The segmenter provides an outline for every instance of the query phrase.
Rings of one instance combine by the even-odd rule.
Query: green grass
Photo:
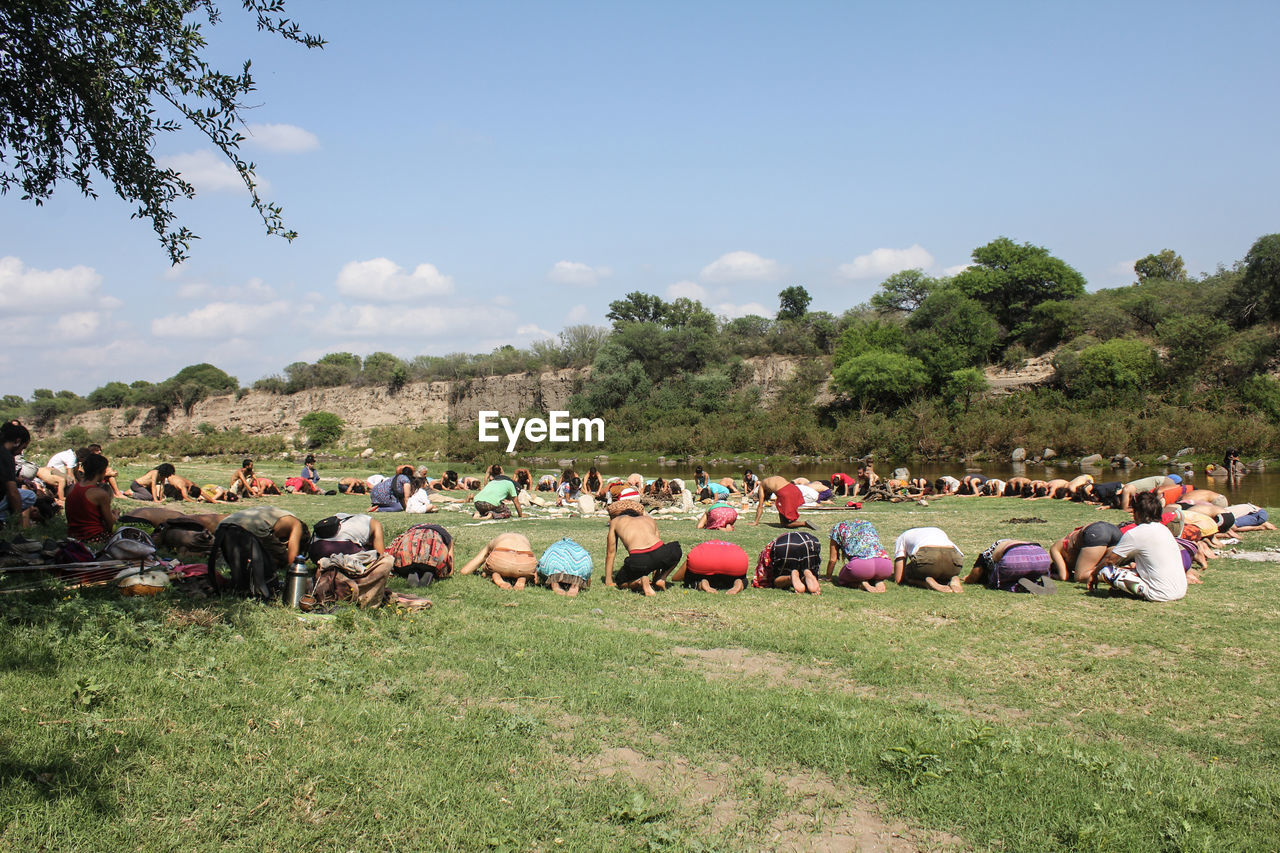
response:
[[[867,808],[922,847],[1006,850],[1269,850],[1280,835],[1279,613],[1273,564],[1219,559],[1183,602],[1159,605],[1093,595],[1066,584],[1051,598],[970,589],[961,597],[902,587],[880,597],[827,586],[817,598],[756,589],[733,598],[674,590],[653,600],[600,587],[605,525],[601,519],[539,519],[482,525],[445,511],[432,517],[455,533],[460,562],[500,530],[524,531],[539,550],[565,534],[588,546],[597,560],[597,585],[573,601],[540,589],[508,594],[477,577],[455,577],[428,589],[436,607],[420,614],[353,611],[318,617],[235,600],[125,599],[110,591],[50,591],[0,597],[0,850],[732,850],[841,845]],[[1058,502],[952,498],[929,506],[870,504],[859,515],[875,522],[887,546],[906,527],[936,523],[971,556],[998,537],[1050,540],[1082,521],[1120,515]],[[285,497],[273,500],[311,522],[337,510],[362,511],[363,498]],[[685,520],[662,520],[663,537],[690,545],[714,537]],[[754,553],[779,530],[762,524],[724,535]],[[390,514],[383,519],[392,535],[422,517]],[[1278,534],[1250,534],[1247,546],[1280,545]],[[845,516],[812,513],[822,528]],[[1049,524],[1008,524],[1031,515]],[[203,481],[197,465],[179,470]]]

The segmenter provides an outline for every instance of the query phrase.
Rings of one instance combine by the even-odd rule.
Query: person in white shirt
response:
[[[76,453],[69,449],[52,456],[46,466],[38,467],[37,478],[54,492],[57,505],[62,506],[66,495],[76,483],[76,469],[78,462]]]
[[[1172,533],[1161,523],[1162,509],[1159,496],[1150,492],[1142,492],[1133,496],[1131,506],[1136,526],[1124,533],[1119,542],[1110,548],[1099,566],[1090,573],[1088,589],[1095,589],[1099,580],[1107,582],[1112,588],[1141,599],[1159,602],[1175,601],[1186,596],[1188,582],[1181,560],[1180,549]]]
[[[913,585],[941,592],[963,593],[960,577],[963,568],[963,553],[939,527],[920,527],[908,529],[896,539],[894,551],[893,578],[895,583]]]

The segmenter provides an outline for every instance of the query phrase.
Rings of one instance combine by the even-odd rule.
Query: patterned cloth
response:
[[[539,581],[547,586],[553,583],[565,583],[585,589],[589,586],[593,568],[593,562],[590,553],[582,546],[570,538],[563,538],[547,547],[538,563],[538,573]]]
[[[812,534],[807,532],[793,531],[780,536],[765,546],[759,556],[752,585],[759,588],[772,587],[775,579],[780,575],[796,571],[802,572],[808,570],[817,574],[821,567],[821,542]]]
[[[411,571],[421,573],[423,567],[432,571],[436,579],[442,579],[450,576],[453,571],[453,562],[449,544],[437,525],[427,524],[419,524],[411,527],[394,539],[386,549],[386,553],[392,555],[397,573]]]
[[[1112,587],[1136,598],[1149,599],[1149,593],[1145,583],[1139,575],[1132,569],[1114,566],[1103,566],[1097,574]]]
[[[830,530],[830,540],[838,546],[846,559],[871,559],[889,556],[884,550],[875,527],[868,520],[840,521]]]
[[[711,530],[725,529],[730,525],[736,523],[738,516],[737,510],[730,506],[723,504],[717,504],[708,509],[706,513],[707,521],[706,529]]]

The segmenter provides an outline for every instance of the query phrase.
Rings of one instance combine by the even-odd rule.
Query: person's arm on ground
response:
[[[607,533],[606,546],[605,578],[604,582],[606,586],[614,586],[613,579],[613,568],[616,557],[617,545],[617,537],[613,522],[611,522]]]
[[[766,501],[763,484],[762,483],[757,486],[757,491],[758,505],[755,519],[752,523],[753,526],[758,526],[762,517]]]
[[[484,562],[487,558],[493,547],[495,540],[491,540],[470,560],[458,570],[459,574],[464,575],[468,575],[474,573]]]

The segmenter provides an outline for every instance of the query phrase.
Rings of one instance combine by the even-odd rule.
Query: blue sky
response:
[[[40,386],[86,393],[109,380],[164,379],[189,363],[212,361],[247,383],[331,351],[391,351],[403,357],[526,345],[576,322],[603,324],[608,303],[632,290],[698,298],[724,316],[775,312],[778,290],[799,283],[813,295],[812,308],[837,313],[866,300],[888,273],[917,265],[938,276],[966,264],[973,248],[1001,236],[1045,246],[1084,273],[1091,289],[1129,284],[1134,259],[1166,247],[1180,252],[1193,274],[1236,262],[1258,236],[1280,230],[1280,112],[1274,108],[1280,61],[1271,43],[1280,15],[1274,3],[542,3],[294,2],[287,11],[330,44],[312,52],[255,31],[236,3],[225,3],[223,24],[206,28],[213,55],[229,71],[251,56],[257,84],[244,151],[299,238],[291,244],[269,237],[207,142],[189,132],[163,137],[155,153],[187,174],[199,195],[179,208],[184,223],[201,235],[188,262],[173,269],[150,228],[100,182],[96,202],[65,186],[43,208],[0,195],[0,392],[27,395]]]

